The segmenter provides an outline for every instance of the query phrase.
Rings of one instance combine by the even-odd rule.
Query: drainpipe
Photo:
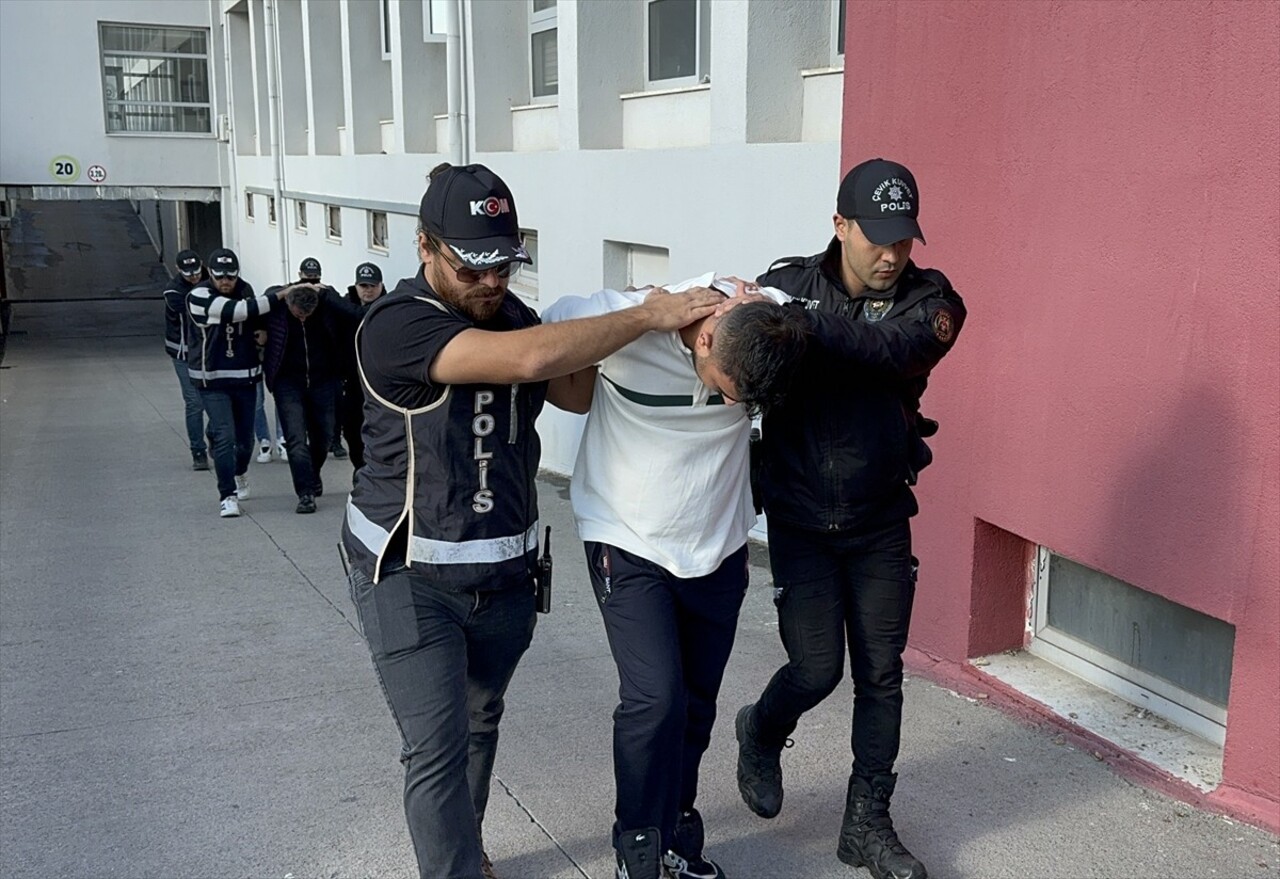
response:
[[[225,153],[227,181],[226,187],[229,197],[221,207],[220,216],[223,234],[223,244],[239,253],[240,243],[238,211],[241,205],[236,165],[238,153],[236,147],[236,132],[234,116],[234,89],[232,74],[229,31],[226,14],[222,13],[219,6],[220,0],[210,0],[211,9],[219,22],[223,55],[225,93],[224,104],[228,121],[228,140]],[[222,161],[219,165],[219,183],[224,184]],[[200,253],[202,260],[207,259],[207,253]]]
[[[275,206],[281,268],[280,277],[282,283],[287,283],[291,277],[289,266],[288,244],[285,219],[285,210],[282,195],[284,176],[284,159],[281,145],[282,121],[279,94],[279,53],[275,0],[264,0],[264,34],[267,50],[267,62],[266,66],[270,130],[270,150],[273,160],[273,178],[272,187]]]
[[[446,54],[447,110],[449,142],[449,160],[452,165],[463,165],[463,154],[462,81],[465,68],[463,61],[460,35],[462,16],[462,0],[451,0],[446,7]]]

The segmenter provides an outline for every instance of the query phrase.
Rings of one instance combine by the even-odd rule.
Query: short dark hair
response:
[[[319,295],[316,290],[308,287],[292,287],[286,295],[286,303],[309,315],[314,312],[319,302]]]
[[[810,323],[802,309],[765,302],[750,302],[735,307],[722,317],[715,329],[713,348],[716,361],[736,388],[739,400],[753,415],[762,413],[785,398],[811,336]]]

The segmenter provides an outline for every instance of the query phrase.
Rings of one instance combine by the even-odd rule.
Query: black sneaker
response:
[[[660,854],[660,834],[656,828],[646,828],[638,830],[622,831],[615,842],[616,858],[615,879],[670,879],[670,875],[664,864],[664,859]]]
[[[308,514],[315,513],[317,508],[313,495],[305,494],[300,496],[295,511],[298,514]]]
[[[703,856],[705,834],[702,817],[696,808],[678,814],[671,846],[663,856],[664,865],[674,879],[724,879],[725,874],[719,866]]]
[[[207,471],[210,469],[207,454],[206,452],[192,452],[192,471]]]
[[[317,478],[314,484],[312,495],[315,497],[321,497],[324,492],[324,487],[322,481]]]
[[[754,720],[754,703],[740,708],[735,721],[735,729],[739,747],[737,770],[738,784],[741,796],[751,810],[760,817],[773,818],[779,814],[783,798],[782,776],[780,762],[781,747],[768,747],[759,742]]]
[[[336,443],[330,450],[330,454],[335,458],[340,460],[348,458],[348,453],[341,443]]]

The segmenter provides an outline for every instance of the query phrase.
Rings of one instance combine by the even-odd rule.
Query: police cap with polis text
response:
[[[179,272],[185,275],[190,276],[199,274],[202,266],[202,262],[198,254],[194,250],[186,249],[180,252],[176,255],[175,262]]]
[[[369,262],[358,264],[355,271],[355,283],[360,284],[375,285],[382,282],[383,279],[381,269],[376,265]]]
[[[238,258],[234,251],[226,248],[220,248],[211,253],[206,263],[210,274],[214,277],[238,276],[240,269]]]
[[[837,199],[837,212],[843,217],[854,220],[865,237],[875,245],[887,245],[914,238],[926,243],[918,222],[919,200],[916,179],[904,165],[879,158],[860,163],[847,173],[840,186]]]
[[[301,277],[306,278],[319,279],[322,275],[321,263],[315,257],[307,257],[302,260],[299,267],[299,273]]]
[[[532,263],[531,258],[522,244],[514,199],[509,188],[501,178],[484,165],[474,164],[463,166],[451,166],[437,171],[421,201],[419,217],[424,229],[445,242],[465,266],[481,271],[514,261]]]

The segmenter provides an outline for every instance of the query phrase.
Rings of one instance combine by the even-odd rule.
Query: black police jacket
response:
[[[910,487],[932,456],[923,438],[936,431],[937,424],[920,416],[920,402],[930,371],[952,347],[966,317],[965,305],[942,273],[909,263],[893,290],[849,296],[840,277],[840,243],[835,238],[823,254],[779,260],[757,280],[760,284],[778,288],[800,301],[813,323],[814,337],[786,400],[766,412],[753,466],[758,494],[770,521],[812,530],[864,530],[912,516],[919,510]]]

